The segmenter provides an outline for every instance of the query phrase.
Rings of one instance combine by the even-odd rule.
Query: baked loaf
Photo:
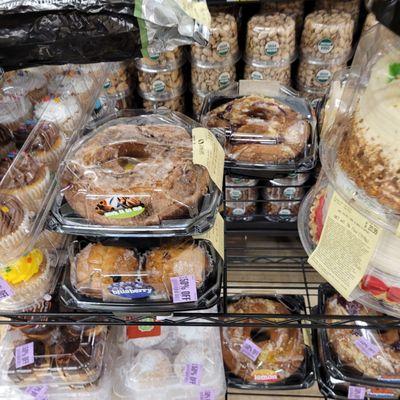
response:
[[[381,330],[343,329],[335,329],[327,329],[328,339],[331,347],[334,351],[343,367],[355,369],[359,373],[375,378],[384,377],[390,379],[400,379],[400,338],[398,329]],[[348,302],[338,294],[336,294],[327,300],[325,310],[326,315],[342,315],[346,316],[363,315],[384,315],[370,310],[356,301]],[[375,346],[380,350],[374,356],[369,357],[354,343],[358,340],[363,337]]]
[[[284,163],[296,159],[305,148],[310,132],[310,127],[302,115],[286,105],[274,99],[252,95],[236,99],[216,108],[208,113],[203,120],[203,124],[209,128],[223,128],[233,132],[226,150],[227,159],[250,163]]]
[[[165,220],[178,219],[196,215],[203,196],[208,191],[209,175],[205,168],[192,163],[192,139],[183,127],[160,124],[139,126],[121,123],[98,130],[92,137],[78,144],[73,157],[68,160],[61,179],[66,200],[76,213],[90,221],[98,224],[128,226],[158,225]]]
[[[293,375],[301,366],[305,357],[305,348],[301,329],[291,328],[256,328],[248,327],[223,328],[222,335],[222,348],[224,361],[228,371],[241,378],[245,382],[255,383],[278,382]],[[282,304],[277,301],[262,298],[245,297],[228,306],[228,313],[259,314],[288,314],[289,310]],[[255,362],[241,352],[241,346],[248,339],[260,348],[261,352]],[[255,322],[255,320],[247,319],[243,323]]]

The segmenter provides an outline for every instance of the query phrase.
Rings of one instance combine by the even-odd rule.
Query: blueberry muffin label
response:
[[[325,69],[321,69],[323,70],[319,70],[316,75],[316,80],[320,83],[327,83],[331,80],[332,76],[332,74],[329,70]]]
[[[153,287],[152,287],[141,282],[115,282],[108,287],[109,292],[113,295],[129,299],[135,299],[146,298],[150,296],[153,292]]]
[[[224,42],[220,42],[217,46],[217,52],[219,56],[225,56],[229,53],[230,49],[230,45],[228,42],[222,41]]]
[[[261,72],[257,71],[253,71],[251,74],[251,79],[254,80],[263,80],[264,78],[263,79],[263,74]]]
[[[231,78],[229,73],[228,72],[224,72],[220,74],[218,78],[218,82],[219,88],[222,88],[228,86],[230,82]]]
[[[145,211],[145,207],[141,202],[136,199],[132,199],[128,197],[118,197],[114,196],[100,201],[96,206],[96,212],[101,215],[107,218],[114,219],[120,219],[133,218],[140,215]]]
[[[279,44],[277,41],[270,41],[266,43],[265,48],[265,55],[272,56],[278,54],[280,45]]]
[[[160,80],[157,80],[153,82],[152,87],[153,91],[157,93],[161,93],[165,91],[166,86],[164,82]]]
[[[330,38],[323,38],[318,44],[318,51],[323,54],[326,54],[332,51],[333,47],[334,47],[333,42]]]

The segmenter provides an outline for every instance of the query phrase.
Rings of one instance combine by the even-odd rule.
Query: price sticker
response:
[[[200,383],[202,375],[202,364],[191,363],[186,365],[185,369],[185,373],[184,382],[187,384],[196,385],[200,385]]]
[[[0,278],[0,301],[13,296],[14,295],[14,291],[12,289],[6,281]]]
[[[246,339],[242,344],[240,351],[240,352],[246,356],[254,362],[257,359],[261,352],[261,349],[249,339]]]
[[[366,388],[365,387],[349,386],[348,391],[348,399],[356,400],[359,399],[363,400],[365,397],[366,392]]]
[[[366,338],[362,337],[354,341],[354,343],[359,350],[365,355],[369,358],[373,357],[380,352],[380,351],[379,347],[372,343]]]
[[[33,341],[23,345],[21,345],[15,348],[15,364],[17,369],[34,363],[34,345]]]
[[[201,391],[200,392],[199,400],[216,400],[216,395],[214,390],[210,389],[206,389]]]
[[[38,386],[30,386],[26,388],[25,393],[32,396],[35,400],[47,400],[47,396],[48,386],[46,385],[42,385]]]
[[[197,290],[195,278],[193,275],[184,275],[182,276],[174,277],[170,278],[171,283],[172,287],[173,297],[173,303],[177,303],[190,302],[197,301]]]

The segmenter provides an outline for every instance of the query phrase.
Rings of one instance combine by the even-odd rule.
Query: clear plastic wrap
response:
[[[256,62],[250,62],[245,64],[244,71],[244,79],[261,80],[268,80],[277,81],[283,85],[291,86],[291,63],[283,64],[279,63],[275,65],[264,66],[266,65],[260,65]]]
[[[320,154],[323,166],[330,181],[345,199],[352,202],[361,213],[386,229],[396,232],[400,223],[400,203],[398,178],[399,164],[398,150],[399,136],[399,81],[400,38],[381,25],[376,25],[362,37],[343,92],[339,92],[341,106],[330,125],[330,129],[324,130]],[[332,94],[333,102],[340,100]]]
[[[301,43],[301,54],[309,60],[322,61],[328,61],[333,60],[337,63],[341,62],[345,63],[351,56],[354,26],[354,22],[351,18],[350,14],[337,11],[328,12],[328,11],[321,10],[311,13],[306,17],[302,34]]]
[[[312,366],[311,350],[305,343],[302,330],[297,328],[222,327],[222,349],[228,384],[230,386],[245,389],[266,389],[275,390],[308,388],[314,381],[314,374]],[[228,299],[228,313],[241,314],[281,314],[300,313],[304,312],[304,300],[299,296],[270,296],[254,294],[250,296],[240,295]],[[256,321],[256,316],[253,320],[249,318],[242,321]]]
[[[211,307],[219,298],[223,262],[209,241],[188,239],[179,240],[169,239],[161,240],[139,239],[135,241],[111,240],[98,242],[74,241],[69,248],[69,266],[66,271],[59,296],[68,307],[93,310],[138,311],[164,310],[169,311],[183,309]],[[174,295],[174,279],[187,276],[194,282],[193,292],[187,302],[178,302]]]
[[[348,382],[354,382],[371,386],[397,388],[398,393],[400,389],[400,360],[398,354],[399,330],[395,328],[382,330],[368,329],[368,323],[363,321],[353,321],[360,328],[354,329],[325,329],[319,331],[320,351],[325,361],[324,366],[332,377]],[[319,287],[319,302],[318,307],[319,313],[326,315],[355,316],[382,316],[383,314],[369,309],[356,301],[347,302],[343,297],[336,293],[330,285],[324,284]]]
[[[197,92],[208,93],[226,88],[227,87],[236,81],[236,64],[230,62],[227,62],[212,66],[201,66],[193,64],[191,66],[191,79],[192,91]]]
[[[303,87],[299,85],[298,84],[298,88],[300,96],[304,98],[310,102],[313,108],[317,110],[319,106],[324,99],[326,92],[326,90],[320,90],[311,88]]]
[[[351,298],[365,305],[378,311],[398,317],[400,314],[400,300],[398,283],[400,278],[397,263],[400,256],[400,238],[394,234],[387,230],[383,230],[380,236],[374,253],[370,261],[366,272],[356,288],[351,294]],[[327,178],[322,173],[317,183],[304,199],[301,205],[298,224],[300,239],[308,255],[311,254],[320,240],[326,216],[334,191],[333,187],[329,185]]]
[[[55,182],[54,175],[63,156],[82,132],[92,110],[105,78],[106,68],[103,64],[102,73],[96,78],[92,77],[87,79],[70,66],[67,74],[55,75],[65,79],[60,79],[57,89],[53,86],[60,97],[51,97],[47,95],[39,101],[30,110],[28,121],[21,117],[21,109],[18,104],[19,100],[28,102],[28,93],[19,87],[4,86],[0,91],[0,120],[2,124],[0,129],[4,137],[26,133],[27,138],[18,154],[10,152],[1,162],[0,171],[2,177],[0,185],[0,270],[32,251],[42,230],[54,195],[53,191]],[[85,102],[82,102],[77,93],[85,88]],[[54,73],[46,72],[47,79],[55,81]],[[43,67],[36,71],[46,71]]]
[[[127,341],[121,346],[123,355],[117,362],[116,368],[119,372],[114,383],[114,394],[116,399],[131,400],[137,399],[146,400],[167,400],[181,398],[186,400],[211,399],[221,400],[225,397],[226,387],[221,348],[219,328],[214,327],[164,326],[153,327],[149,326],[127,327]],[[206,312],[217,312],[212,309]],[[180,317],[173,317],[175,321]]]
[[[101,374],[108,332],[108,326],[90,326],[69,325],[61,327],[53,327],[41,337],[31,337],[19,330],[8,330],[2,344],[2,355],[0,375],[1,386],[14,385],[24,387],[34,385],[48,385],[67,386],[76,385],[80,386],[93,383],[98,380]]]
[[[212,66],[221,63],[229,63],[234,64],[238,59],[240,55],[238,41],[238,30],[237,21],[234,15],[228,12],[216,10],[211,13],[211,22],[209,42],[207,46],[202,46],[198,44],[193,44],[191,47],[191,58],[192,64],[203,66]]]
[[[65,233],[108,236],[156,235],[169,236],[204,232],[211,227],[220,198],[220,192],[216,184],[212,181],[206,168],[193,162],[192,130],[200,125],[180,114],[164,109],[160,109],[156,112],[146,112],[142,110],[124,110],[107,117],[98,123],[97,127],[74,146],[65,158],[58,174],[59,190],[52,209],[54,228]]]
[[[316,121],[314,113],[309,103],[298,96],[297,92],[276,82],[266,82],[240,81],[240,84],[233,85],[225,90],[213,93],[206,97],[202,107],[201,120],[203,125],[209,128],[216,128],[225,133],[227,141],[225,166],[236,173],[242,175],[247,175],[256,173],[258,177],[276,172],[306,171],[314,168],[316,153],[316,136],[315,131]],[[261,86],[263,95],[254,95],[251,93],[260,93]]]
[[[248,23],[247,28],[246,47],[245,60],[248,64],[252,61],[265,66],[280,63],[286,64],[292,62],[296,57],[296,42],[295,21],[290,16],[279,13],[275,13],[270,15],[262,14],[256,15],[251,18]]]

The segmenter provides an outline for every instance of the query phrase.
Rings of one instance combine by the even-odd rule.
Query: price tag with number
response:
[[[348,393],[348,399],[357,400],[357,399],[361,399],[363,400],[365,397],[366,389],[365,387],[349,386]]]
[[[170,278],[171,283],[172,287],[173,297],[173,302],[176,303],[190,302],[197,301],[197,290],[195,278],[193,275],[184,275],[182,276],[174,277]]]
[[[14,295],[14,291],[12,289],[6,281],[0,278],[0,301],[5,299]]]
[[[246,356],[253,361],[256,361],[261,352],[261,349],[249,339],[246,339],[242,344],[240,351]]]
[[[184,382],[187,384],[196,385],[200,385],[201,378],[202,374],[202,365],[200,364],[190,363],[192,364],[187,364],[185,368],[185,373]]]
[[[214,390],[210,389],[205,389],[200,392],[199,400],[214,400],[216,399],[216,395]]]
[[[26,388],[25,393],[30,395],[36,400],[47,400],[47,396],[48,386],[46,385],[43,385],[39,386],[30,386]]]
[[[15,364],[17,369],[34,363],[34,345],[33,341],[23,345],[21,345],[15,348]]]

